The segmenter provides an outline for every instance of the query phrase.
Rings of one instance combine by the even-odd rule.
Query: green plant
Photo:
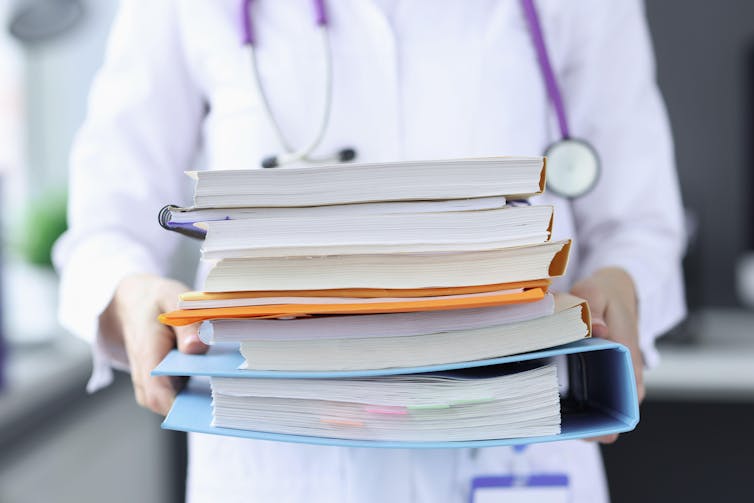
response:
[[[18,241],[19,245],[19,252],[26,261],[32,264],[42,266],[52,266],[51,252],[54,243],[67,228],[67,217],[66,212],[67,198],[65,193],[55,192],[36,199],[30,203],[22,220],[21,237]]]

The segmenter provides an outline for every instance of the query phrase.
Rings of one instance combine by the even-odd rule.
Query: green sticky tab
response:
[[[407,409],[412,410],[426,410],[445,409],[450,408],[450,404],[428,404],[426,405],[413,405],[407,406]]]
[[[493,398],[478,398],[474,399],[458,400],[451,402],[451,405],[467,405],[480,403],[484,403],[493,401]]]

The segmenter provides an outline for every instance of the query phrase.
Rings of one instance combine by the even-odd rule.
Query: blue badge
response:
[[[482,476],[472,479],[469,503],[496,503],[500,502],[509,503],[569,503],[570,499],[568,480],[568,475],[556,473],[549,474],[534,474],[527,476],[504,475],[498,476]]]

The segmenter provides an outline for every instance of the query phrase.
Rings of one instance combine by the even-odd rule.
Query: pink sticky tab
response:
[[[367,406],[364,410],[369,413],[379,414],[396,415],[406,415],[408,410],[404,407],[383,407]]]

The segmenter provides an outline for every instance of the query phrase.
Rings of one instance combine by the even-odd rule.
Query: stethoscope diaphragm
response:
[[[583,196],[593,188],[599,177],[600,167],[599,158],[596,152],[589,143],[576,139],[563,139],[552,144],[545,152],[547,159],[547,189],[559,196],[571,199]]]

